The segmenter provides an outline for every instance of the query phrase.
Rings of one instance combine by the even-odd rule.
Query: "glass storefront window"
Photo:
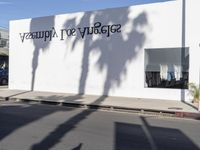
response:
[[[189,48],[185,47],[187,48],[163,48],[149,49],[145,49],[145,87],[154,88],[171,88],[182,89],[186,89],[188,88],[189,70]]]

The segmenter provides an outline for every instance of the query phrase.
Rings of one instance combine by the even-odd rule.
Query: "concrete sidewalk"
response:
[[[178,117],[187,117],[191,118],[200,119],[200,114],[198,111],[198,105],[196,104],[176,101],[166,100],[143,99],[137,98],[114,97],[99,96],[87,95],[79,95],[63,93],[42,92],[34,91],[11,90],[10,90],[6,88],[0,88],[0,100],[9,100],[32,101],[37,101],[43,103],[47,103],[64,105],[74,107],[78,107],[98,109],[103,109],[123,111],[129,111],[143,113],[153,113],[166,114]]]

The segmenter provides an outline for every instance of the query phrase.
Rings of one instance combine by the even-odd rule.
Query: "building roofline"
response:
[[[4,30],[8,31],[8,28],[0,26],[0,30]]]

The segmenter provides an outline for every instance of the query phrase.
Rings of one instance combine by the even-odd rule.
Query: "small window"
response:
[[[0,47],[6,47],[7,45],[7,40],[3,39],[0,39]]]
[[[188,88],[189,68],[189,48],[159,48],[155,49],[145,49],[145,87],[154,88],[171,88],[182,89],[186,89]]]

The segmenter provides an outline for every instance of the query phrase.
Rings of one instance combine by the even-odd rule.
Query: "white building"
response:
[[[9,39],[9,33],[7,29],[3,28],[0,27],[0,55],[8,55],[9,48],[8,50],[9,43],[8,41]]]
[[[0,70],[3,69],[8,68],[8,63],[9,47],[9,33],[7,29],[3,28],[0,27]],[[7,78],[3,81],[4,85],[5,83],[7,84],[8,82],[7,81],[8,79]],[[2,83],[2,77],[0,80],[0,83]]]
[[[101,10],[89,12],[82,12],[35,18],[11,21],[10,24],[10,45],[9,88],[14,89],[44,91],[85,94],[145,98],[176,100],[191,100],[188,94],[187,83],[192,82],[199,83],[200,61],[199,57],[200,53],[199,41],[200,37],[200,21],[196,18],[200,11],[200,0],[173,0],[164,2],[131,6],[129,7]]]

